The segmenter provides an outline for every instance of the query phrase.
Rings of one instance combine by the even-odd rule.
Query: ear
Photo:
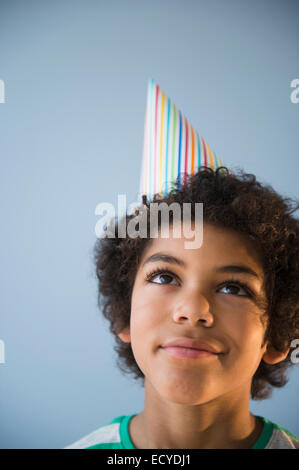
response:
[[[122,341],[127,343],[131,342],[130,329],[129,325],[128,327],[124,328],[118,335],[118,336]]]
[[[267,345],[267,349],[262,358],[266,363],[271,364],[275,364],[280,362],[286,358],[291,348],[287,348],[285,351],[281,352],[277,351],[273,346]]]

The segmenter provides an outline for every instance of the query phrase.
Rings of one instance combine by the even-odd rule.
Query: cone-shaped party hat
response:
[[[155,82],[151,78],[148,84],[146,114],[144,132],[144,141],[140,192],[141,196],[146,195],[149,202],[151,201],[154,194],[166,195],[172,188],[178,176],[180,176],[179,183],[183,182],[181,178],[195,173],[200,166],[204,165],[213,169],[223,166],[223,162],[216,155],[204,139],[199,135],[181,112],[176,107]]]

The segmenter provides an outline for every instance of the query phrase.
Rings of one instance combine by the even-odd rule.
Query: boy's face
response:
[[[262,290],[263,280],[263,271],[257,254],[251,241],[236,232],[211,225],[203,222],[203,243],[199,249],[184,249],[184,242],[189,240],[183,238],[173,238],[171,229],[169,238],[155,238],[147,248],[141,260],[132,292],[130,329],[120,334],[121,339],[132,342],[132,349],[136,360],[146,379],[161,397],[176,403],[187,404],[202,404],[225,394],[230,398],[233,391],[250,391],[252,378],[259,365],[268,345],[262,345],[265,328],[261,321],[262,311],[256,300],[266,299]],[[205,341],[214,346],[221,354],[197,357],[189,357],[185,349],[183,355],[177,355],[182,349],[165,349],[166,343],[174,339],[184,337]],[[233,266],[249,267],[258,277],[243,272],[219,271],[223,266]],[[150,256],[159,254],[169,255],[177,259],[177,263],[163,260],[149,260]],[[235,283],[238,281],[248,285],[248,290]],[[153,271],[161,271],[149,278],[148,275]]]

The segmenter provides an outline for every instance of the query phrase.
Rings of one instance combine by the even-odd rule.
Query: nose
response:
[[[204,326],[209,327],[213,325],[214,321],[214,317],[210,310],[210,304],[207,298],[202,294],[197,292],[195,293],[189,293],[183,296],[176,304],[173,311],[173,318],[174,322],[179,323],[189,323],[194,326],[201,322]]]

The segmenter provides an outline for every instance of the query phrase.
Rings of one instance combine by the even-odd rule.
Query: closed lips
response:
[[[178,347],[198,350],[212,352],[210,353],[219,354],[223,354],[218,349],[218,348],[210,343],[197,339],[193,338],[183,337],[178,337],[180,338],[175,338],[165,342],[162,346],[162,348],[174,347]]]

